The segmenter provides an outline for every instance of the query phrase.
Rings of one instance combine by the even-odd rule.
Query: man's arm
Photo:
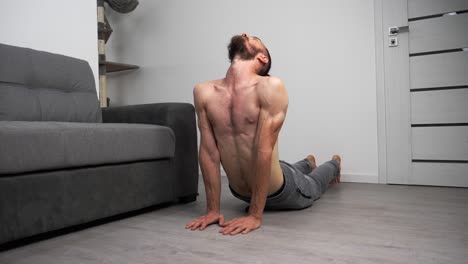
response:
[[[213,134],[212,127],[207,117],[204,105],[202,105],[197,107],[198,118],[198,124],[200,132],[201,141],[199,154],[200,162],[207,198],[207,207],[209,213],[211,211],[219,213],[220,209],[220,158],[215,139]]]
[[[275,98],[278,100],[272,101],[270,105],[262,106],[254,144],[254,155],[252,167],[253,169],[253,174],[251,178],[252,193],[252,197],[249,210],[249,215],[261,220],[267,197],[268,194],[269,182],[271,175],[272,158],[273,150],[277,141],[280,130],[285,118],[286,109],[280,109],[281,106],[287,108],[287,103],[282,102],[282,98]]]
[[[218,222],[223,225],[224,219],[220,212],[220,194],[221,190],[220,175],[220,157],[212,127],[207,116],[204,99],[203,87],[197,85],[194,89],[194,98],[195,106],[198,118],[198,124],[201,138],[199,155],[200,165],[204,182],[207,201],[207,214],[197,219],[186,225],[186,228],[204,230],[207,225]]]
[[[278,139],[279,132],[285,119],[288,103],[288,99],[286,90],[281,80],[274,78],[270,78],[268,86],[263,88],[260,92],[260,111],[254,144],[252,171],[251,183],[252,198],[250,203],[249,214],[247,217],[238,218],[225,223],[225,227],[220,231],[224,234],[229,234],[234,235],[241,232],[245,234],[257,228],[261,225],[262,216],[268,194],[269,180],[271,172],[271,161],[274,147]]]

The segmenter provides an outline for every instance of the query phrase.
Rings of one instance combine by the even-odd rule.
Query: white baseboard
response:
[[[341,179],[342,182],[347,182],[366,183],[379,183],[379,179],[378,175],[372,174],[342,174]]]

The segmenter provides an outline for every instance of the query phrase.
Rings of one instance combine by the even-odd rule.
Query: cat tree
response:
[[[104,3],[105,2],[114,10],[120,13],[128,13],[133,11],[139,4],[138,0],[97,0],[97,11],[98,33],[98,43],[99,65],[99,98],[101,107],[107,107],[109,101],[107,97],[107,79],[106,74],[112,72],[135,69],[139,68],[138,66],[134,65],[112,62],[106,60],[105,49],[105,45],[113,31],[106,17]]]

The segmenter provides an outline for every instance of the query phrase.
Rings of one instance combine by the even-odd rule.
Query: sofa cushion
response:
[[[17,174],[28,172],[110,164],[147,160],[163,159],[174,157],[175,145],[175,137],[172,130],[164,126],[139,124],[93,123],[47,122],[0,121],[0,175]]]
[[[102,122],[102,117],[96,90],[94,77],[88,62],[78,59],[66,56],[24,48],[0,44],[0,120],[19,121],[52,121],[75,122]]]

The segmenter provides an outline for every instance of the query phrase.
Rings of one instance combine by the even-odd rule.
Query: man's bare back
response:
[[[287,108],[287,96],[280,80],[273,77],[264,77],[258,76],[249,83],[241,85],[228,85],[224,79],[203,83],[197,86],[195,93],[200,93],[204,103],[204,111],[211,126],[220,156],[220,160],[229,180],[230,187],[239,194],[246,197],[252,197],[251,187],[254,158],[257,151],[255,141],[258,132],[261,106],[277,102],[268,102],[267,98],[272,97],[272,93],[282,93],[278,99],[283,104],[276,113],[278,121],[282,121],[280,116],[285,116]],[[283,175],[279,164],[278,149],[278,144],[276,140],[272,153],[268,189],[268,195],[275,192],[283,185]]]

